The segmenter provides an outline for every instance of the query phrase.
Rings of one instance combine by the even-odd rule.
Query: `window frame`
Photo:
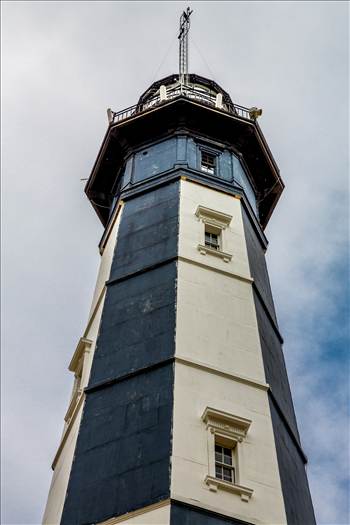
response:
[[[197,169],[203,174],[209,177],[220,178],[220,165],[219,158],[223,151],[211,146],[207,144],[202,144],[197,142]],[[212,173],[202,169],[202,155],[205,154],[213,157],[215,160],[214,172]]]
[[[233,255],[224,251],[224,238],[223,231],[228,228],[232,220],[232,216],[227,214],[210,209],[203,206],[199,205],[195,213],[198,221],[202,222],[204,226],[202,240],[197,246],[198,251],[203,255],[210,254],[220,258],[225,262],[230,262]],[[218,247],[216,248],[206,245],[206,233],[216,234],[218,238]]]
[[[235,469],[236,471],[235,460],[235,449],[226,445],[226,446],[216,439],[215,442],[215,477],[224,481],[229,481],[227,482],[235,483],[236,478],[236,474]],[[224,468],[230,472],[230,479],[225,479]],[[218,453],[217,448],[221,448],[221,453],[220,451],[222,461],[218,460],[217,455]],[[222,477],[217,475],[217,468],[222,469]],[[230,463],[225,462],[225,456],[230,458]],[[229,454],[225,454],[224,450],[229,451]]]
[[[219,250],[220,250],[222,241],[221,238],[221,230],[214,228],[209,225],[205,225],[204,236],[204,245],[212,249]],[[212,236],[216,236],[216,242],[213,241]],[[209,239],[206,239],[208,235]]]
[[[216,173],[217,175],[218,159],[218,154],[208,150],[205,148],[200,148],[200,171],[215,177]],[[203,157],[205,156],[209,158],[207,159],[211,158],[213,161],[212,167],[211,167],[209,162],[204,163]]]

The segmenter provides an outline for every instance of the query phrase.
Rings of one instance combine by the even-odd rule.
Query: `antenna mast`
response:
[[[180,18],[179,37],[178,35],[179,43],[179,80],[181,85],[186,85],[188,82],[188,35],[190,27],[190,16],[193,12],[189,7],[183,12]]]

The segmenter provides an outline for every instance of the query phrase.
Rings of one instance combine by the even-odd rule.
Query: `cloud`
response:
[[[6,2],[3,7],[3,225],[3,418],[5,422],[3,436],[4,524],[40,523],[51,478],[49,466],[57,447],[72,382],[66,368],[86,322],[97,271],[98,259],[97,245],[103,230],[83,195],[83,178],[88,177],[107,125],[106,108],[121,109],[134,103],[150,83],[170,46],[168,56],[157,72],[159,78],[177,70],[176,30],[183,2]],[[237,103],[264,107],[261,125],[282,172],[287,187],[266,231],[269,238],[268,262],[280,327],[285,338],[285,353],[303,443],[309,458],[308,474],[319,524],[336,525],[348,523],[347,496],[348,385],[349,377],[345,352],[348,329],[347,300],[348,116],[348,4],[339,2],[195,2],[191,33],[190,70],[210,77],[209,65],[219,83]]]

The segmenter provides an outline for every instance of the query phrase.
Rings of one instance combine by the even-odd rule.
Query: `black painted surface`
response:
[[[192,506],[183,504],[178,502],[172,501],[171,506],[170,525],[251,525],[247,522],[225,516]]]
[[[299,439],[299,437],[292,399],[285,363],[282,346],[275,332],[272,327],[267,315],[260,301],[254,292],[254,299],[261,346],[265,372],[266,380],[270,387],[277,401],[296,437]]]
[[[316,524],[310,492],[304,463],[288,432],[286,427],[275,408],[273,403],[270,399],[270,408],[275,438],[277,455],[282,488],[288,525],[314,525]]]
[[[174,182],[150,192],[136,196],[125,203],[120,224],[108,289],[106,296],[90,379],[89,386],[114,378],[173,356],[174,350],[176,285],[176,262],[165,263],[177,255],[178,233],[179,183]],[[145,269],[158,264],[159,266],[143,273],[135,273]],[[125,278],[119,282],[112,281]]]
[[[242,207],[242,213],[248,256],[251,275],[254,279],[255,284],[259,291],[271,315],[277,326],[277,321],[275,311],[267,268],[264,250],[259,239],[250,222],[244,209]]]
[[[112,266],[88,388],[61,523],[65,525],[81,525],[103,521],[169,497],[173,382],[173,365],[168,359],[174,356],[175,340],[176,262],[172,259],[177,253],[178,231],[179,183],[175,182],[126,201],[123,209]],[[118,381],[125,375],[133,372],[137,375]],[[159,362],[161,367],[151,367]],[[113,379],[113,384],[103,384]]]
[[[87,395],[83,417],[81,425],[61,523],[65,525],[82,525],[96,523],[156,502],[169,497],[170,470],[171,429],[173,398],[173,364],[168,364],[163,367],[134,377]]]
[[[166,359],[174,355],[176,275],[176,263],[172,262],[113,284],[108,287],[99,334],[95,351],[89,386],[124,375],[129,372],[139,369]]]
[[[125,203],[118,233],[118,241],[112,266],[110,280],[118,278],[177,255],[178,236],[179,182],[177,181],[149,192],[137,196]]]
[[[285,363],[280,337],[275,328],[277,324],[263,247],[244,210],[242,210],[247,247],[250,271],[259,294],[254,289],[254,299],[261,346],[266,380],[284,418],[278,412],[270,397],[269,399],[281,482],[288,525],[313,525],[315,521],[312,503],[305,468],[304,457],[300,450],[300,441]]]

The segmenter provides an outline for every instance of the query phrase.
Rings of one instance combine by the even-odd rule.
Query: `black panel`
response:
[[[258,237],[252,226],[248,217],[244,209],[242,208],[243,221],[250,269],[251,275],[258,290],[270,314],[277,326],[276,317],[270,284],[265,257],[264,250]]]
[[[290,388],[287,374],[283,352],[281,344],[275,332],[272,327],[267,315],[260,301],[254,292],[254,299],[261,346],[266,380],[270,387],[281,409],[298,440],[299,437]]]
[[[100,329],[95,351],[89,386],[114,378],[174,356],[176,281],[176,263],[166,261],[173,261],[177,254],[178,234],[179,182],[173,182],[147,193],[137,195],[125,203],[122,214],[108,288],[103,311]]]
[[[171,429],[173,398],[173,364],[168,364],[162,367],[138,375],[87,395],[83,417],[81,425],[61,523],[65,525],[78,525],[96,523],[156,502],[169,497],[170,475]]]
[[[178,502],[172,501],[171,506],[170,525],[252,525],[247,522],[239,520],[240,519],[230,518],[225,516],[192,506],[183,504]]]
[[[266,380],[270,387],[269,399],[281,482],[288,525],[314,525],[315,519],[305,469],[305,457],[300,446],[300,441],[281,342],[281,337],[278,331],[263,246],[243,209],[243,217],[251,275],[254,279],[254,299]]]
[[[176,289],[176,262],[171,262],[157,267],[122,281],[109,285],[104,306],[99,335],[95,351],[89,386],[118,377],[133,371],[164,360],[174,355],[175,311]]]
[[[178,231],[179,182],[177,181],[165,186],[159,187],[147,193],[141,194],[126,202],[123,211],[118,233],[118,243],[111,270],[110,281],[163,261],[169,258],[177,256]]]
[[[270,408],[275,438],[278,463],[288,525],[312,525],[316,524],[304,463],[298,450],[295,446],[288,431],[284,423],[281,419],[272,401],[270,399]]]

